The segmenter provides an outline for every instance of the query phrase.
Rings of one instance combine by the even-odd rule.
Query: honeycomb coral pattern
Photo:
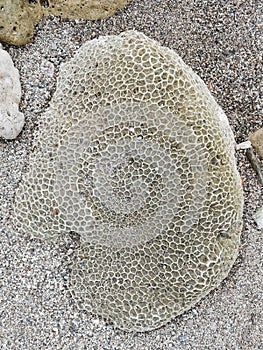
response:
[[[116,36],[107,36],[86,43],[69,62],[62,66],[55,94],[50,107],[42,118],[40,127],[35,139],[36,152],[32,154],[29,168],[21,182],[16,195],[13,225],[21,231],[42,238],[51,239],[66,232],[80,235],[80,244],[72,259],[72,272],[69,283],[69,288],[78,305],[88,311],[102,316],[120,328],[129,331],[144,331],[158,328],[193,305],[219,284],[228,273],[237,255],[242,224],[242,194],[240,178],[236,169],[234,153],[234,139],[226,117],[211,95],[203,82],[182,60],[175,52],[160,45],[139,32],[129,31]]]

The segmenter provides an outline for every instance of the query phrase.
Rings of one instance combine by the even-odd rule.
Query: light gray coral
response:
[[[19,104],[21,96],[21,88],[19,74],[18,70],[14,66],[13,62],[9,54],[4,50],[3,51],[2,47],[0,43],[0,137],[7,139],[15,139],[22,129],[24,124],[24,115],[19,110]]]
[[[81,244],[72,262],[72,272],[69,287],[73,296],[85,310],[101,315],[114,323],[117,327],[130,331],[143,331],[157,328],[192,306],[220,283],[228,273],[238,253],[241,228],[243,199],[240,178],[236,168],[234,153],[234,138],[225,115],[212,96],[203,82],[182,60],[174,51],[161,46],[156,42],[137,32],[130,31],[117,36],[107,36],[88,42],[80,49],[72,60],[61,67],[57,88],[50,107],[43,117],[40,131],[35,140],[37,154],[32,155],[31,164],[17,191],[13,223],[16,229],[47,239],[51,239],[63,232],[79,233]]]

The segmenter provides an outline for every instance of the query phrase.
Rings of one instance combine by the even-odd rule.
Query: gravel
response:
[[[205,81],[228,117],[238,143],[246,141],[249,134],[262,127],[262,57],[262,24],[263,6],[262,1],[228,1],[222,0],[200,1],[181,0],[177,1],[137,0],[111,18],[92,22],[84,20],[64,20],[52,17],[42,19],[36,28],[34,39],[27,46],[15,47],[4,43],[3,47],[10,53],[21,76],[22,92],[21,111],[25,114],[26,122],[25,128],[15,141],[0,140],[0,349],[32,350],[39,349],[82,350],[86,349],[117,350],[209,349],[258,350],[263,348],[263,305],[262,230],[257,228],[252,215],[263,205],[263,189],[245,156],[245,149],[237,152],[238,166],[243,182],[245,199],[244,226],[239,257],[229,275],[219,287],[193,308],[160,329],[146,333],[126,333],[115,329],[101,319],[78,311],[76,304],[68,295],[65,285],[70,272],[68,266],[75,243],[71,237],[63,236],[55,242],[50,243],[39,241],[12,231],[7,219],[12,213],[13,196],[22,174],[26,170],[30,153],[34,151],[31,146],[34,132],[38,127],[39,116],[47,107],[55,89],[57,76],[60,64],[70,58],[85,41],[102,35],[117,34],[128,29],[139,30],[178,52],[182,57]]]

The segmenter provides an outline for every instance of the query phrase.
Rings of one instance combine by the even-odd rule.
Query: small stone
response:
[[[251,148],[251,146],[252,146],[250,141],[249,140],[244,142],[243,142],[236,145],[236,147],[235,147],[237,151],[241,150],[245,150],[246,149]]]
[[[250,135],[249,134],[249,139],[251,142],[256,151],[261,158],[263,158],[263,128],[260,128],[254,133]]]
[[[55,43],[51,43],[51,50],[57,50],[57,44]]]
[[[198,315],[198,313],[196,309],[194,307],[192,310],[193,315],[196,316]]]
[[[182,334],[178,336],[178,339],[180,343],[184,343],[186,340],[186,336]]]
[[[47,60],[43,60],[40,67],[42,72],[46,75],[45,76],[49,77],[53,77],[54,73],[54,64],[51,62]]]
[[[94,333],[91,331],[89,331],[86,333],[88,337],[93,337]]]
[[[263,207],[261,207],[261,208],[257,210],[257,211],[254,215],[254,217],[253,215],[255,221],[256,221],[258,228],[261,228],[259,229],[263,228]]]
[[[17,69],[15,68],[12,60],[9,54],[0,46],[0,137],[7,139],[13,139],[17,137],[24,125],[24,115],[18,109],[21,96],[21,89],[19,73]]]

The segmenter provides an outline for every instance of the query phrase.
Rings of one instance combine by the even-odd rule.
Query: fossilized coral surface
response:
[[[0,0],[0,40],[6,42],[16,45],[22,45],[27,43],[32,38],[33,34],[34,26],[43,15],[47,16],[51,14],[71,19],[80,18],[94,20],[111,16],[118,10],[128,4],[129,0],[57,0],[48,0],[44,1],[36,0]]]
[[[3,49],[0,43],[0,137],[7,139],[14,139],[20,132],[23,127],[24,123],[24,115],[19,110],[19,104],[21,96],[21,90],[20,79],[18,71],[14,66],[13,62],[9,54]]]
[[[240,179],[236,169],[234,153],[234,139],[225,115],[217,104],[200,78],[187,66],[177,54],[139,33],[131,31],[117,36],[109,36],[88,42],[80,49],[72,60],[61,67],[57,88],[50,107],[42,119],[42,125],[35,141],[39,153],[32,155],[30,167],[17,192],[14,219],[15,228],[49,240],[63,232],[79,233],[81,243],[72,262],[70,289],[80,306],[91,312],[101,315],[111,321],[117,326],[128,331],[142,331],[157,328],[193,305],[217,285],[227,274],[237,256],[241,229],[242,205],[242,193]]]

